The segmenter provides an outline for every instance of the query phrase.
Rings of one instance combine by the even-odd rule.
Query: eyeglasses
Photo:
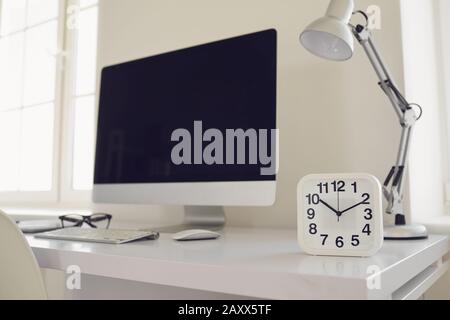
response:
[[[62,228],[73,227],[81,227],[85,222],[89,226],[93,228],[97,228],[108,229],[113,215],[102,213],[94,213],[96,214],[88,215],[71,214],[59,216],[61,223]]]

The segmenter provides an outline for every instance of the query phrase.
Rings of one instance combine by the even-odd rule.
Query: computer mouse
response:
[[[191,230],[186,230],[176,233],[172,236],[172,239],[179,241],[200,240],[208,240],[220,238],[221,234],[213,231],[207,230],[197,229],[193,229]]]

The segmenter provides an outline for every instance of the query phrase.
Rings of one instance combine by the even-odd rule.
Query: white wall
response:
[[[100,2],[99,52],[99,67],[242,34],[274,27],[278,30],[279,50],[278,125],[280,129],[280,168],[276,206],[268,208],[226,208],[230,225],[251,226],[296,227],[296,186],[299,179],[308,173],[339,172],[368,172],[374,174],[382,180],[394,162],[400,130],[393,110],[377,85],[377,79],[361,48],[357,44],[354,58],[347,62],[337,63],[321,60],[307,53],[299,44],[298,37],[302,29],[314,19],[324,14],[329,0],[187,0],[104,0]],[[382,12],[382,30],[376,33],[375,38],[398,83],[403,84],[401,36],[399,2],[390,0],[356,0],[357,7],[365,9],[371,4],[380,5]],[[150,223],[161,218],[179,218],[179,210],[166,216],[165,211],[174,209],[159,207],[107,207],[118,216]]]

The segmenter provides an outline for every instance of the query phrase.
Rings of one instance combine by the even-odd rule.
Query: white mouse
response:
[[[216,239],[220,237],[222,235],[219,233],[207,230],[197,229],[193,229],[191,230],[186,230],[176,233],[172,236],[172,239],[179,241],[198,240],[203,240]]]

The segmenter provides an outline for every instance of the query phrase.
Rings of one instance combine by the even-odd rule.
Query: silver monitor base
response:
[[[223,207],[219,206],[185,206],[184,209],[185,212],[184,217],[184,222],[179,225],[158,227],[153,230],[162,233],[174,233],[179,232],[184,230],[195,229],[204,229],[213,231],[217,231],[221,230],[225,226],[226,220],[224,211]]]
[[[428,238],[428,233],[426,227],[422,225],[398,225],[394,226],[390,226],[385,228],[384,233],[384,240],[417,240],[424,239]]]

